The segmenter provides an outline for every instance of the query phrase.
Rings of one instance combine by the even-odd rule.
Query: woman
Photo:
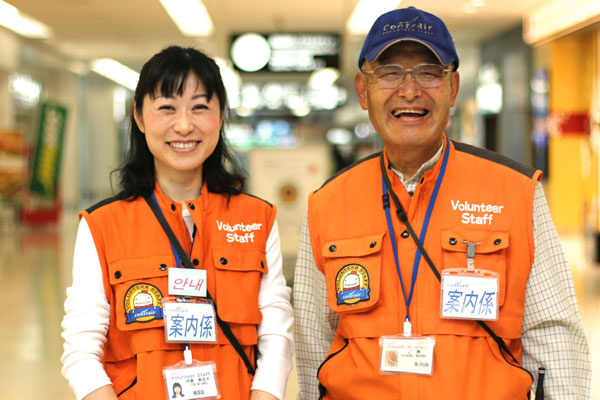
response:
[[[173,384],[173,388],[172,389],[173,393],[172,398],[181,398],[185,395],[182,394],[182,388],[180,384],[176,382],[176,383]]]
[[[213,60],[197,50],[172,46],[155,55],[143,66],[135,93],[130,135],[130,145],[125,164],[118,170],[123,192],[82,212],[75,246],[73,282],[65,302],[63,372],[79,399],[154,399],[168,397],[163,370],[187,364],[189,353],[194,360],[214,363],[221,397],[225,399],[282,399],[292,362],[292,311],[282,272],[278,230],[275,220],[275,207],[259,199],[242,193],[244,181],[227,149],[223,129],[227,100],[218,67]],[[163,313],[174,288],[168,277],[178,272],[186,274],[203,270],[197,286],[204,282],[207,294],[198,298],[214,301],[213,310],[220,323],[204,324],[216,337],[216,342],[169,342],[173,321]],[[193,316],[186,321],[198,320]]]

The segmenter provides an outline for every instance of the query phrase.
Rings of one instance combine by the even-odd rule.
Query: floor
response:
[[[70,284],[72,251],[77,221],[75,216],[64,217],[59,226],[33,229],[6,222],[6,218],[0,219],[0,291],[4,294],[0,309],[4,329],[0,329],[0,374],[2,381],[0,388],[0,399],[22,399],[69,400],[75,398],[60,373],[60,357],[62,350],[60,328],[66,287]],[[561,238],[570,260],[582,319],[592,354],[594,369],[592,379],[592,399],[600,399],[600,271],[600,266],[595,265],[586,257],[588,245],[581,234],[561,233]],[[288,385],[286,400],[295,398],[298,388],[294,370]]]

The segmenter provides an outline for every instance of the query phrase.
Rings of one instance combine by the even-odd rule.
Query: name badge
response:
[[[442,295],[441,296],[441,318],[448,318],[482,320],[497,320],[499,306],[498,301],[499,281],[497,273],[489,271],[479,270],[468,271],[464,269],[449,269],[442,271],[441,284]]]
[[[214,306],[210,300],[192,299],[169,298],[164,301],[163,306],[165,325],[165,337],[167,342],[206,343],[215,343],[217,340],[216,320]]]
[[[385,336],[380,338],[381,359],[380,368],[380,372],[384,374],[398,374],[396,373],[427,375],[431,375],[433,370],[433,355],[435,343],[435,338],[427,336]]]
[[[199,269],[179,268],[169,268],[168,275],[168,293],[172,296],[183,296],[206,297],[207,286],[206,285],[206,270]]]
[[[216,366],[214,362],[202,362],[194,361],[190,366],[183,363],[170,367],[163,368],[163,374],[165,381],[167,393],[167,399],[179,399],[183,400],[202,399],[216,399],[220,398],[218,383],[216,377]]]

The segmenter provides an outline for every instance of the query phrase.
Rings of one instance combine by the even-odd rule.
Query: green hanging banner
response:
[[[57,193],[58,181],[64,138],[66,127],[67,107],[51,102],[42,102],[38,129],[38,133],[32,165],[31,178],[29,188],[31,192],[50,199],[54,199]]]

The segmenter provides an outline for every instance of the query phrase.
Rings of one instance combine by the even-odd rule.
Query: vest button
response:
[[[172,211],[176,211],[176,207],[175,204],[171,204],[171,207]]]
[[[370,243],[370,248],[374,248],[376,245],[377,244],[376,241],[374,241]]]
[[[222,257],[221,259],[220,257],[220,262],[222,265],[226,265],[228,261],[227,260],[226,258]]]
[[[122,274],[120,271],[116,271],[114,274],[114,276],[116,279],[120,279],[122,275]]]
[[[497,238],[494,242],[495,245],[500,245],[502,241],[499,237],[498,240]]]
[[[194,204],[192,203],[188,203],[188,205],[189,209],[194,210],[195,208]]]
[[[329,251],[331,252],[335,252],[337,249],[338,248],[334,245],[332,245],[329,247]]]
[[[199,260],[196,258],[192,260],[192,262],[194,266],[198,266],[199,264]]]
[[[261,264],[261,268],[264,269],[265,265],[264,266],[264,261],[261,261],[260,264]]]
[[[160,264],[159,268],[161,271],[165,271],[167,268],[166,264]]]
[[[409,237],[409,233],[408,230],[404,230],[406,231],[403,231],[401,235],[403,239],[404,237],[405,239]]]
[[[450,238],[449,240],[449,244],[452,245],[456,245],[457,241],[456,238]]]

